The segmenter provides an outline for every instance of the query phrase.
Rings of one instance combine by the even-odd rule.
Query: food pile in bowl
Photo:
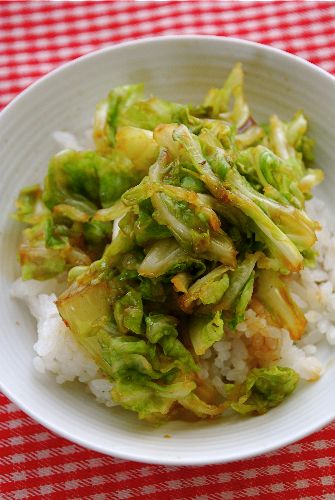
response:
[[[242,65],[237,63],[221,88],[211,88],[201,104],[182,105],[155,97],[143,98],[143,85],[128,85],[115,88],[97,105],[93,130],[94,148],[84,150],[72,135],[56,132],[57,140],[72,146],[51,157],[43,186],[35,185],[22,189],[16,203],[15,218],[25,224],[19,251],[22,276],[13,286],[13,296],[25,299],[37,320],[38,334],[34,364],[39,372],[52,371],[59,383],[77,379],[87,385],[98,401],[108,406],[119,405],[138,414],[139,418],[155,423],[171,419],[199,419],[215,417],[232,411],[244,415],[262,414],[279,404],[297,388],[300,380],[314,381],[322,375],[323,368],[317,357],[317,344],[322,338],[335,345],[334,235],[327,227],[325,210],[322,201],[312,198],[311,190],[324,179],[322,171],[314,167],[313,141],[307,134],[308,123],[300,110],[286,123],[274,114],[266,123],[256,123],[244,94]]]

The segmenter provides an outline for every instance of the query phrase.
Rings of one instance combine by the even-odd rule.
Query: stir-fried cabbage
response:
[[[288,276],[311,263],[318,224],[310,219],[304,211],[305,200],[311,198],[311,189],[323,179],[322,171],[313,167],[313,142],[307,135],[308,121],[301,110],[287,123],[272,115],[267,124],[258,124],[245,98],[243,67],[237,63],[221,88],[210,89],[202,104],[195,106],[175,103],[152,96],[145,99],[141,84],[116,87],[96,108],[93,133],[96,151],[63,151],[51,158],[43,187],[35,185],[22,189],[16,203],[15,219],[26,224],[19,253],[23,279],[48,279],[67,272],[69,287],[57,300],[57,309],[79,343],[97,363],[103,375],[112,381],[112,398],[125,408],[152,422],[177,417],[182,411],[203,419],[219,415],[229,408],[242,414],[263,413],[279,403],[296,388],[299,376],[291,369],[275,366],[253,368],[243,384],[224,383],[225,391],[219,393],[202,376],[202,356],[242,321],[248,308],[257,307],[275,324],[288,330],[293,340],[301,339],[306,325],[305,317],[290,295],[286,282]]]

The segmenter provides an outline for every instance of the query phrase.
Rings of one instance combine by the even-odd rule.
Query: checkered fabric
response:
[[[54,499],[162,499],[223,500],[252,498],[273,499],[320,499],[335,500],[335,423],[299,442],[261,457],[227,464],[198,467],[166,467],[129,462],[92,452],[58,437],[30,419],[4,396],[0,396],[0,500],[29,498]],[[4,106],[30,83],[62,63],[98,48],[123,41],[142,37],[172,34],[210,34],[243,38],[269,44],[296,54],[335,74],[335,2],[284,2],[126,2],[35,2],[0,2],[0,107]]]

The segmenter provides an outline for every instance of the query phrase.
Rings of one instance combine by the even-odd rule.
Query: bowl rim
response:
[[[10,101],[0,112],[0,120],[6,114],[27,94],[33,89],[38,87],[48,80],[68,67],[76,64],[93,58],[103,53],[122,49],[136,45],[148,45],[156,43],[162,43],[174,41],[186,40],[193,41],[197,40],[208,41],[217,41],[220,43],[229,43],[244,46],[253,46],[265,52],[271,53],[295,62],[309,68],[322,76],[335,83],[335,76],[325,70],[319,66],[299,56],[273,46],[235,37],[226,36],[208,35],[187,34],[185,35],[166,35],[145,37],[133,40],[117,43],[91,51],[68,61],[58,66],[40,77],[31,83]]]
[[[59,425],[48,422],[31,408],[21,401],[19,397],[14,394],[13,390],[1,383],[0,390],[23,411],[37,422],[57,435],[85,448],[91,450],[121,459],[151,464],[159,464],[169,466],[193,465],[198,466],[231,462],[239,460],[244,460],[262,455],[284,447],[305,437],[317,431],[334,420],[335,415],[320,419],[315,424],[311,423],[295,434],[294,439],[288,437],[279,443],[273,442],[253,450],[243,451],[237,456],[233,455],[208,459],[197,456],[187,460],[180,458],[159,458],[143,456],[140,451],[125,452],[116,450],[110,450],[102,446],[73,435]],[[117,43],[89,52],[58,66],[32,83],[9,102],[0,113],[0,126],[3,119],[17,107],[26,95],[66,69],[84,61],[92,59],[101,54],[125,49],[129,47],[178,42],[183,40],[224,43],[247,47],[253,47],[266,53],[275,55],[309,69],[319,76],[326,79],[333,84],[335,90],[335,77],[322,68],[296,55],[287,52],[281,49],[260,43],[239,38],[211,35],[192,35],[169,35],[145,37],[138,39]]]

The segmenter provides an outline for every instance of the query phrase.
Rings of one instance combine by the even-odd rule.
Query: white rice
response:
[[[287,330],[269,325],[264,318],[258,316],[254,310],[250,309],[246,312],[245,321],[239,324],[235,332],[226,331],[225,338],[215,344],[203,357],[204,366],[202,373],[203,377],[210,377],[219,392],[223,392],[223,379],[240,383],[244,381],[249,370],[254,366],[268,366],[272,364],[293,368],[304,380],[316,380],[323,374],[324,368],[318,358],[318,346],[322,340],[333,346],[335,345],[335,232],[329,229],[329,215],[322,200],[315,198],[307,203],[306,210],[311,218],[320,222],[322,229],[317,233],[318,239],[315,245],[318,254],[316,267],[312,269],[306,268],[288,281],[292,296],[304,313],[308,322],[305,334],[299,342],[293,342]]]
[[[110,395],[112,384],[100,373],[97,365],[86,353],[77,342],[70,331],[65,325],[58,312],[55,302],[57,297],[55,293],[50,293],[51,289],[61,291],[65,286],[55,280],[41,282],[34,280],[22,281],[20,277],[12,286],[12,296],[23,300],[27,305],[32,315],[37,319],[37,341],[34,345],[34,350],[37,354],[33,359],[33,365],[38,372],[43,373],[50,371],[56,375],[56,381],[61,384],[65,382],[77,380],[86,384],[99,402],[103,403],[109,406],[113,405]]]
[[[55,131],[52,136],[57,145],[64,149],[71,149],[76,151],[80,151],[88,149],[94,149],[94,145],[92,137],[93,137],[92,129],[87,129],[83,134],[79,134],[83,137],[81,141],[78,140],[77,136],[69,132],[65,131]]]
[[[322,339],[335,346],[335,233],[326,225],[329,218],[323,202],[315,198],[307,204],[307,211],[311,217],[321,223],[322,229],[318,233],[318,240],[315,247],[319,254],[316,268],[310,269],[306,268],[291,279],[289,284],[293,298],[302,309],[308,322],[306,333],[300,342],[294,343],[287,330],[270,325],[252,309],[248,310],[244,321],[238,325],[235,332],[226,331],[224,339],[216,343],[202,357],[202,378],[210,378],[219,392],[224,393],[224,380],[240,383],[244,381],[250,368],[257,366],[267,366],[274,364],[293,368],[305,380],[315,380],[323,374],[323,367],[318,358],[318,345]],[[61,319],[55,304],[56,294],[60,292],[62,286],[56,279],[45,282],[18,280],[12,286],[12,296],[24,300],[37,321],[37,341],[34,346],[36,354],[33,360],[34,368],[41,373],[48,371],[55,373],[57,383],[78,380],[85,384],[99,402],[109,406],[114,406],[111,396],[112,384],[100,372],[94,361],[83,351]],[[54,139],[64,147],[80,150],[84,148],[73,135],[66,132],[55,132]]]

